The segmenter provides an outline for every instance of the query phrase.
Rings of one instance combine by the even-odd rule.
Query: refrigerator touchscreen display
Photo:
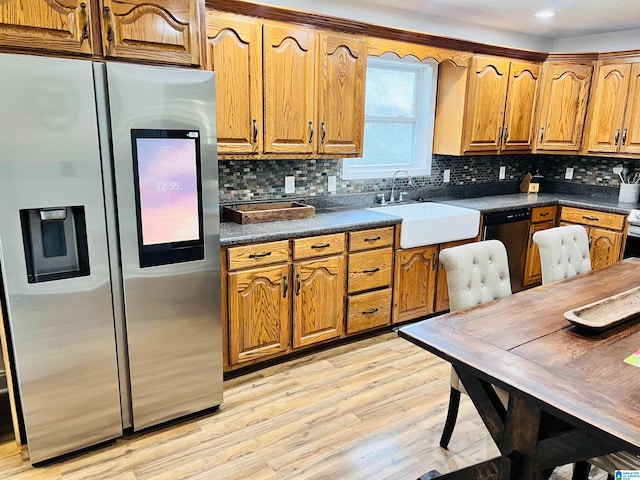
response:
[[[168,130],[132,130],[132,140],[138,221],[138,231],[141,266],[149,266],[197,259],[199,258],[184,258],[185,248],[202,245],[202,223],[201,194],[199,175],[199,135],[197,131]]]

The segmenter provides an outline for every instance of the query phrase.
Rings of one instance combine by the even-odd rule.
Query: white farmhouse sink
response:
[[[443,243],[476,237],[479,231],[480,214],[478,210],[431,202],[417,203],[384,206],[367,209],[376,212],[402,217],[400,244],[400,248],[410,248],[419,246]]]

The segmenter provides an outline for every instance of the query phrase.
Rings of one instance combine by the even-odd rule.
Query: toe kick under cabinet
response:
[[[225,358],[225,370],[232,370],[324,342],[390,324],[392,299],[394,226],[386,227],[222,248],[221,263],[224,267],[222,281]]]

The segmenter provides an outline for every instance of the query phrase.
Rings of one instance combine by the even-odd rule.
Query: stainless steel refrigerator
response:
[[[5,54],[0,54],[0,259],[7,328],[13,352],[12,365],[16,375],[24,429],[32,463],[38,462],[122,435],[123,428],[140,429],[218,405],[222,403],[218,181],[215,130],[215,97],[213,73],[195,70]]]

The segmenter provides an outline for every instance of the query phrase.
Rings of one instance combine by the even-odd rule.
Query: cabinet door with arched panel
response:
[[[200,65],[200,36],[201,2],[194,0],[157,0],[153,2],[137,0],[101,0],[101,19],[103,54],[107,57],[135,59],[196,66]]]
[[[257,154],[261,152],[263,139],[262,128],[263,124],[262,107],[263,84],[262,77],[262,34],[261,25],[256,19],[209,11],[206,15],[207,57],[207,68],[216,72],[216,124],[218,148],[218,154]]]
[[[89,0],[33,0],[29,1],[19,0],[2,0],[0,4],[0,46],[30,49],[41,51],[76,54],[93,54],[92,46],[91,11]]]

